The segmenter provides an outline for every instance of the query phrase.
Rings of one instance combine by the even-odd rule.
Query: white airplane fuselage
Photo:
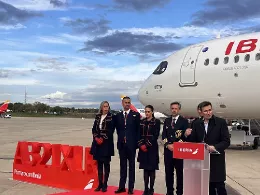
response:
[[[179,101],[182,105],[181,113],[185,116],[197,116],[196,108],[199,103],[203,101],[209,101],[213,104],[214,113],[218,116],[226,118],[242,118],[246,119],[253,118],[260,118],[260,39],[260,33],[247,34],[223,38],[209,41],[187,47],[176,52],[163,61],[168,62],[167,67],[163,64],[160,71],[155,72],[158,74],[152,74],[143,84],[138,93],[138,98],[143,105],[151,104],[159,112],[169,115],[171,114],[170,107],[170,103],[174,101]],[[164,70],[162,67],[166,67]]]
[[[166,118],[166,117],[168,117],[163,114],[159,112],[154,111],[156,112],[154,112],[154,117],[157,119],[162,120]],[[143,119],[144,118],[146,117],[145,114],[145,109],[137,109]]]

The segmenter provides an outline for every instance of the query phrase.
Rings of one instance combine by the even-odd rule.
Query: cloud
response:
[[[0,69],[0,78],[7,78],[9,76],[9,72],[5,70]]]
[[[64,71],[69,69],[66,66],[67,62],[65,60],[64,62],[62,57],[56,58],[43,57],[39,57],[39,58],[35,60],[35,64],[38,69],[39,70],[43,70],[41,69],[45,70],[58,71]]]
[[[163,7],[171,1],[172,0],[114,0],[115,4],[115,8],[121,10],[138,11],[144,11],[159,7]]]
[[[64,39],[59,37],[47,36],[41,36],[36,38],[38,39],[38,40],[45,43],[56,44],[70,44],[69,42]]]
[[[222,23],[227,23],[231,24],[231,22],[240,22],[252,18],[256,17],[260,17],[259,6],[260,8],[260,1],[252,0],[227,0],[229,1],[223,0],[207,0],[205,4],[205,8],[193,14],[193,18],[191,23],[189,24],[201,26],[208,25],[212,25]]]
[[[40,81],[39,81],[35,79],[31,79],[23,78],[25,79],[20,79],[12,78],[14,79],[4,78],[0,78],[0,82],[5,84],[7,86],[12,85],[10,86],[15,85],[19,85],[19,86],[23,85],[21,86],[29,85],[27,86],[32,85],[36,85],[40,84]]]
[[[26,21],[27,20],[31,18],[41,16],[41,14],[27,11],[25,10],[21,10],[7,3],[0,1],[0,25],[16,25],[21,26],[20,22]]]
[[[109,101],[112,109],[121,109],[121,104],[120,95],[126,94],[132,98],[132,101],[135,106],[140,107],[141,105],[137,99],[137,93],[143,81],[125,81],[121,80],[117,81],[107,80],[93,80],[85,89],[79,90],[73,92],[67,93],[57,91],[57,92],[40,97],[41,101],[50,102],[47,100],[50,96],[52,100],[50,103],[53,105],[67,106],[84,107],[88,106],[89,107],[98,107],[101,102],[105,100]]]
[[[65,17],[61,18],[61,19],[65,24],[65,26],[68,26],[73,28],[74,32],[82,34],[98,35],[107,33],[110,28],[108,25],[110,22],[111,21],[102,18],[97,20],[93,19],[85,18],[87,19],[77,19],[73,20],[69,18]]]
[[[174,28],[170,27],[163,27],[143,28],[125,28],[118,30],[110,30],[109,33],[110,34],[114,33],[115,31],[124,32],[130,32],[133,34],[139,34],[143,35],[150,34],[157,36],[161,36],[175,41],[181,40],[179,41],[183,42],[183,38],[188,39],[186,38],[197,37],[216,37],[216,35],[220,33],[225,36],[229,36],[238,33],[238,30],[233,29],[229,27],[213,28],[202,27],[194,26],[181,26],[183,27],[178,27]]]
[[[135,56],[139,56],[141,59],[158,56],[167,55],[173,52],[198,41],[207,40],[215,38],[219,35],[223,37],[240,34],[242,30],[229,27],[207,28],[208,27],[191,26],[183,26],[178,28],[166,27],[140,28],[133,28],[111,29],[105,34],[90,38],[85,43],[85,47],[80,50],[81,51],[93,52],[100,54],[131,54]]]
[[[164,37],[158,35],[146,34],[134,34],[130,32],[123,32],[115,31],[114,33],[85,42],[85,48],[81,49],[81,51],[90,51],[100,53],[123,53],[127,52],[135,55],[150,54],[160,54],[174,51],[179,49],[183,46],[172,42],[168,42]]]
[[[48,95],[53,97],[52,105],[71,106],[81,107],[88,106],[98,106],[102,100],[107,99],[113,102],[113,108],[115,104],[121,109],[120,100],[120,94],[127,94],[134,98],[137,97],[137,92],[143,80],[149,76],[156,67],[158,62],[152,63],[139,63],[128,61],[122,65],[121,61],[115,62],[114,60],[100,57],[86,58],[88,57],[78,57],[70,53],[65,53],[51,52],[45,53],[14,50],[0,50],[0,58],[5,59],[4,61],[0,61],[0,65],[2,68],[0,81],[4,87],[6,93],[17,93],[18,88],[25,85],[34,89],[27,91],[31,98],[29,102],[42,101],[48,103],[47,99],[36,99]],[[23,96],[14,95],[14,101],[23,101]],[[56,95],[57,91],[65,94],[58,99]],[[17,85],[16,89],[11,92],[10,86]],[[125,75],[131,75],[131,77],[125,77]],[[138,103],[137,98],[135,105]]]
[[[44,96],[43,96],[40,98],[47,99],[63,99],[64,97],[67,93],[59,92],[61,91],[57,91],[54,93],[48,94]]]
[[[50,4],[51,4],[55,7],[64,7],[68,6],[68,4],[67,0],[50,0]]]
[[[25,26],[19,23],[18,24],[12,25],[0,25],[0,30],[15,30],[27,28]]]

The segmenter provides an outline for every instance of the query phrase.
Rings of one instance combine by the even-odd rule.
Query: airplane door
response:
[[[203,46],[199,45],[200,46],[195,46],[190,48],[187,52],[184,58],[183,62],[181,66],[180,73],[180,84],[178,84],[182,87],[193,86],[197,86],[197,83],[195,77],[195,73],[198,56]]]

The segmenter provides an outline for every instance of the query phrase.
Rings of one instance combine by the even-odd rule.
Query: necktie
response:
[[[173,117],[171,125],[172,127],[173,128],[174,128],[176,119],[174,118]]]
[[[126,111],[124,115],[125,125],[126,125],[127,116],[127,112]]]
[[[127,112],[124,113],[125,127],[125,131],[126,129],[126,124],[127,116]],[[126,143],[126,135],[124,138],[124,143]]]

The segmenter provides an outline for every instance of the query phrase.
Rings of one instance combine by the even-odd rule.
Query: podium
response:
[[[207,195],[209,194],[210,160],[210,155],[209,151],[205,149],[205,144],[203,143],[176,142],[175,142],[173,146],[174,147],[173,154],[173,158],[183,159],[184,164],[183,167],[183,195]]]

